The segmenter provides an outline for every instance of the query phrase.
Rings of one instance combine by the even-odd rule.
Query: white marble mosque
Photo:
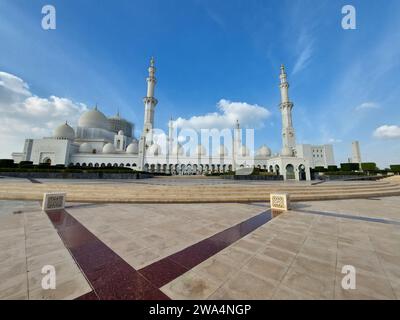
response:
[[[169,131],[165,146],[161,146],[153,136],[155,131],[154,126],[155,108],[158,102],[155,97],[156,73],[154,59],[151,59],[147,81],[147,95],[143,100],[145,108],[143,131],[141,136],[138,140],[133,135],[134,124],[118,115],[108,118],[96,107],[82,114],[75,129],[66,122],[55,129],[53,136],[40,139],[26,139],[23,152],[13,153],[13,158],[16,163],[23,161],[31,161],[35,164],[45,163],[69,165],[79,165],[85,167],[127,167],[137,170],[158,173],[170,173],[176,175],[183,175],[202,174],[216,172],[236,171],[241,168],[256,167],[283,175],[284,179],[310,180],[310,167],[335,165],[332,145],[322,145],[296,144],[295,132],[292,119],[292,112],[293,104],[289,98],[289,85],[284,66],[281,66],[280,79],[282,126],[282,149],[274,155],[265,144],[253,153],[252,149],[242,143],[242,131],[239,118],[234,128],[230,128],[231,136],[231,149],[222,144],[212,150],[200,144],[186,151],[174,136],[175,129],[172,119],[169,123]]]

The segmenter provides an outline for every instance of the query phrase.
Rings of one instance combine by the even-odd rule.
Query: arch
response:
[[[229,172],[232,171],[232,166],[230,163],[228,166],[228,170]]]
[[[271,164],[269,167],[269,172],[273,173],[271,172],[275,171],[273,170],[273,166]]]
[[[89,163],[88,166],[89,167],[93,167],[93,163]]]
[[[107,167],[112,167],[112,165],[113,164],[109,163],[108,162]]]
[[[150,172],[152,172],[152,174],[155,170],[155,166],[156,165],[152,164],[150,166]]]
[[[279,165],[275,165],[275,171],[277,175],[280,175],[280,169]]]
[[[300,164],[298,168],[299,174],[299,180],[302,181],[306,180],[306,174],[305,167],[302,163],[301,166]]]
[[[134,164],[133,162],[132,167],[136,167],[137,166],[135,162]]]
[[[82,167],[86,167],[88,165],[86,163],[82,163]]]
[[[122,163],[120,163],[119,167],[124,167],[124,164]]]
[[[80,163],[78,162],[74,165],[80,167]]]
[[[51,165],[51,159],[47,157],[45,158],[44,158],[42,163],[46,164]]]
[[[287,164],[285,170],[286,168],[286,180],[291,180],[295,179],[295,177],[294,166],[291,164]]]
[[[99,163],[95,163],[94,167],[98,168],[99,167]]]
[[[130,167],[132,166],[128,163],[127,165],[126,163],[126,167]]]
[[[146,163],[143,168],[143,170],[148,172],[149,170],[149,165],[150,164]]]

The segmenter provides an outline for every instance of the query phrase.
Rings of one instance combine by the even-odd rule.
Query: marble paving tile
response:
[[[287,271],[289,266],[279,262],[274,259],[269,259],[268,257],[261,255],[257,255],[245,264],[242,270],[253,274],[266,280],[276,281],[280,282],[283,278]]]
[[[244,271],[240,271],[236,276],[229,280],[214,293],[208,298],[212,300],[217,299],[226,300],[247,299],[251,300],[258,299],[271,299],[278,285],[278,282],[274,281],[267,280],[256,276],[250,273]]]
[[[189,300],[206,299],[218,288],[218,284],[211,280],[205,277],[203,277],[192,271],[190,271],[166,285],[161,288],[161,291],[169,297],[174,300],[184,300],[191,299]]]
[[[2,280],[0,283],[0,299],[6,299],[12,296],[23,296],[27,293],[28,289],[27,282],[27,278],[26,273],[21,273],[23,274],[20,274],[9,277],[2,278]]]
[[[77,274],[72,278],[70,278],[64,282],[62,281],[58,283],[56,289],[45,290],[41,288],[34,290],[29,292],[29,299],[36,300],[60,300],[58,299],[67,300],[71,300],[81,296],[91,291],[93,291],[82,274]]]

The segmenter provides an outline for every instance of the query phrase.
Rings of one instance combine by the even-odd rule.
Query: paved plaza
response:
[[[45,213],[41,210],[39,201],[0,200],[0,299],[274,299],[400,299],[400,196],[337,200],[294,202],[290,211],[279,214],[271,211],[267,202],[229,203],[87,203],[68,202],[65,210]],[[42,267],[46,265],[52,265],[56,268],[57,285],[55,290],[45,290],[41,288]],[[353,265],[356,270],[356,290],[346,290],[341,287],[343,265]],[[173,183],[167,179],[150,180],[146,183]],[[186,180],[187,185],[200,184],[203,179]]]

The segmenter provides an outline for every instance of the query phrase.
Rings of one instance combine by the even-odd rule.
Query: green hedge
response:
[[[364,162],[366,163],[361,163],[361,169],[364,171],[372,171],[379,170],[376,165],[376,163],[370,162]]]
[[[119,167],[84,167],[70,166],[66,168],[64,165],[48,166],[50,165],[34,165],[27,164],[16,167],[9,166],[9,167],[4,166],[0,166],[0,171],[3,172],[55,172],[78,173],[101,173],[99,172],[108,173],[142,173],[142,171],[136,171],[129,168]]]
[[[344,172],[348,172],[361,170],[360,169],[360,167],[358,163],[341,163],[340,166],[340,170]]]
[[[10,159],[0,159],[0,167],[11,168],[9,167],[14,167],[14,160]]]
[[[397,165],[390,165],[390,170],[397,173],[400,172],[400,164],[395,164]]]
[[[340,175],[347,176],[349,175],[362,176],[366,174],[362,172],[348,171],[334,171],[330,172],[326,172],[323,174],[328,176],[331,175]]]

